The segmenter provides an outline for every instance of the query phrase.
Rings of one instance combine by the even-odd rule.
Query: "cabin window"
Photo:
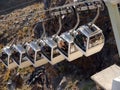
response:
[[[3,53],[1,57],[0,58],[7,66],[8,59],[8,55],[4,53]]]
[[[95,47],[96,46],[102,43],[103,43],[104,39],[103,35],[104,34],[100,33],[94,36],[90,37],[89,44],[89,48]]]
[[[30,60],[34,61],[35,55],[35,51],[31,48],[30,48],[27,53],[28,53],[28,58],[29,56]]]
[[[20,58],[20,53],[16,51],[15,50],[11,56],[12,60],[14,60],[18,65],[20,61],[19,62]]]
[[[43,46],[41,50],[44,56],[45,55],[50,61],[51,59],[51,49],[48,45],[44,45],[46,46]]]
[[[11,59],[9,59],[9,64],[13,63],[13,60]]]
[[[40,60],[42,57],[41,58],[41,53],[42,52],[38,51],[36,57],[36,61]]]
[[[79,31],[75,38],[75,42],[82,50],[86,51],[87,41],[87,37],[83,34],[80,32]]]
[[[71,43],[70,46],[70,54],[71,54],[77,51],[77,49],[74,44],[75,43]]]
[[[58,48],[54,48],[53,51],[53,58],[54,58],[60,55],[60,54],[57,49]]]
[[[66,56],[68,56],[68,43],[65,41],[61,40],[60,42],[59,40],[58,46],[59,50]]]
[[[23,62],[27,61],[28,58],[27,57],[25,52],[23,55],[22,53],[22,57],[21,62]]]

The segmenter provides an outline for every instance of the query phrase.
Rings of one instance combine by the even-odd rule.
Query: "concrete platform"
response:
[[[114,79],[120,76],[120,67],[114,64],[114,65],[111,66],[105,69],[100,72],[95,74],[96,75],[91,76],[91,79],[97,83],[95,84],[97,84],[102,88],[105,90],[112,90],[112,83]]]

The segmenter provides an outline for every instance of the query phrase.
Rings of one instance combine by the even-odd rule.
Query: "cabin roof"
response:
[[[85,36],[90,37],[99,33],[102,32],[100,28],[99,28],[94,24],[93,23],[92,28],[90,28],[86,25],[80,26],[78,29],[78,31],[81,31]]]
[[[36,42],[31,42],[30,45],[31,48],[35,50],[33,51],[40,51],[40,47],[38,46]]]
[[[57,47],[57,43],[51,38],[47,38],[45,41],[47,45],[48,45],[52,48],[53,48]]]
[[[18,44],[19,45],[14,45],[14,48],[21,54],[25,53],[25,50],[22,45]]]
[[[70,34],[69,32],[66,32],[62,34],[61,37],[69,43],[71,43],[75,40],[74,39]]]
[[[10,47],[6,46],[8,47],[3,48],[3,50],[7,55],[11,55],[12,54],[12,50],[11,52]]]

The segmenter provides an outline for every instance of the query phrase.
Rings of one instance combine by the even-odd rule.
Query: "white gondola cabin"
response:
[[[13,45],[14,52],[13,53],[12,58],[16,63],[19,67],[20,68],[28,67],[28,66],[32,65],[32,61],[31,63],[29,59],[27,56],[26,50],[22,47],[24,46],[19,44],[17,45]]]
[[[77,33],[75,37],[74,42],[77,48],[82,52],[84,52],[82,53],[86,56],[89,56],[94,54],[100,51],[101,51],[102,47],[103,49],[104,43],[104,36],[101,29],[94,24],[91,26],[91,27],[87,25],[80,26],[77,30],[78,33]]]
[[[52,39],[54,38],[47,38],[45,41],[44,39],[45,43],[45,47],[44,45],[41,49],[41,51],[43,55],[48,61],[49,63],[53,65],[58,63],[64,60],[64,57],[59,53],[57,47],[57,43]]]
[[[83,53],[82,53],[75,47],[74,42],[74,37],[68,32],[66,32],[61,35],[60,36],[61,40],[60,38],[58,42],[58,47],[59,51],[68,61],[72,61],[78,58],[83,56]]]
[[[37,67],[45,64],[49,62],[44,58],[42,57],[41,53],[41,49],[39,45],[37,44],[38,43],[33,41],[28,44],[27,45],[28,49],[27,47],[27,53],[28,57],[35,67]]]
[[[12,53],[12,49],[8,46],[4,47],[0,57],[0,59],[5,66],[9,69],[13,69],[13,68],[17,67],[17,65],[11,58]]]

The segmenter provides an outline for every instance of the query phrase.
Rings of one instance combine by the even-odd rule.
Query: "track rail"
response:
[[[102,11],[104,9],[104,5],[102,1],[100,0],[90,0],[92,1],[88,1],[76,2],[72,3],[61,6],[56,7],[45,10],[42,10],[35,13],[30,13],[32,14],[25,16],[27,15],[23,15],[16,18],[20,18],[30,16],[28,17],[33,16],[36,14],[42,15],[45,14],[46,14],[50,17],[40,19],[40,22],[47,21],[49,19],[51,19],[57,16],[64,15],[72,13],[71,7],[75,7],[77,12],[88,11],[88,10],[93,11],[91,10],[95,10],[99,7]],[[0,20],[0,22],[4,22],[7,20]]]

